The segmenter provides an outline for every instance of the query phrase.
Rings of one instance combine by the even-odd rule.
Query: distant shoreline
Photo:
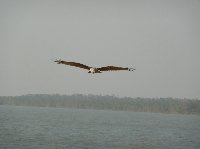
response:
[[[106,96],[98,95],[84,95],[80,94],[68,95],[61,95],[57,94],[53,95],[45,94],[37,94],[33,95],[11,96],[0,96],[0,105],[8,105],[23,106],[46,107],[70,108],[84,109],[109,110],[119,111],[146,112],[158,113],[177,114],[191,114],[200,115],[200,100],[196,99],[189,99],[169,98],[139,98],[141,97],[134,98],[126,97],[120,98],[115,96],[105,95]]]

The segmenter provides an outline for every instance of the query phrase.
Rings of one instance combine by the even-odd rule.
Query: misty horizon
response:
[[[108,110],[121,111],[144,112],[151,112],[168,113],[191,114],[195,114],[200,115],[200,100],[194,99],[189,99],[167,98],[144,98],[136,97],[138,98],[123,97],[119,97],[107,95],[84,95],[80,94],[68,95],[61,95],[57,94],[53,95],[43,94],[39,94],[37,95],[10,96],[4,97],[0,96],[0,105],[26,106],[47,107],[68,108],[85,109]]]

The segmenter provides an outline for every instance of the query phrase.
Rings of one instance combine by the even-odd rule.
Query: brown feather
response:
[[[69,62],[60,60],[57,60],[53,62],[57,62],[57,64],[63,64],[72,66],[81,68],[85,69],[90,70],[90,67],[86,65],[80,63],[74,62]]]
[[[111,71],[124,70],[128,70],[128,68],[126,67],[122,67],[110,66],[106,66],[104,67],[98,68],[98,70],[103,71]]]

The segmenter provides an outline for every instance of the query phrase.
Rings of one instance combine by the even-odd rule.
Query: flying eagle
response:
[[[88,73],[93,73],[91,74],[98,73],[102,73],[102,71],[111,71],[124,70],[133,71],[136,69],[132,68],[124,67],[108,66],[97,68],[88,66],[80,63],[74,62],[65,61],[61,60],[56,60],[53,62],[57,62],[57,64],[63,64],[72,66],[77,67],[84,69],[89,70]]]

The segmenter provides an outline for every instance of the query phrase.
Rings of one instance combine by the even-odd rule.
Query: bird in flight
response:
[[[93,73],[91,74],[98,73],[102,73],[102,71],[112,71],[125,70],[132,71],[136,70],[133,68],[123,67],[111,66],[99,67],[101,68],[91,67],[80,63],[74,62],[72,62],[60,60],[57,60],[53,61],[58,63],[56,64],[63,64],[71,66],[78,67],[84,69],[89,70],[88,73]]]

